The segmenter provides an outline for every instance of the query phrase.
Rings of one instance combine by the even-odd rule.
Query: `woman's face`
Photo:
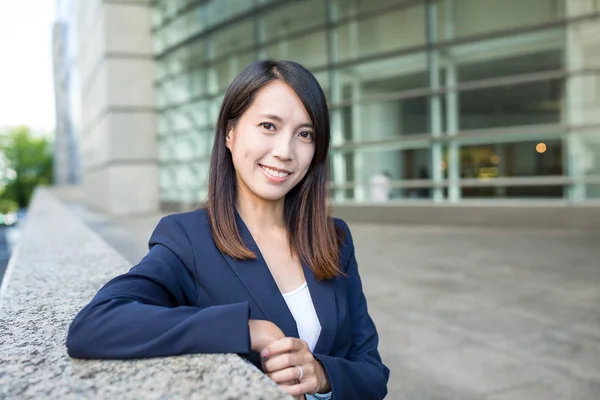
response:
[[[315,152],[314,133],[311,120],[301,101],[291,87],[280,81],[273,81],[258,91],[253,102],[227,134],[226,144],[231,153],[237,179],[239,192],[260,199],[270,201],[282,200],[289,191],[302,180],[308,170]]]

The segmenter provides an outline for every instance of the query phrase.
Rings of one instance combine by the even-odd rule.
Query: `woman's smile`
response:
[[[261,169],[267,178],[271,181],[277,183],[282,183],[293,173],[284,169],[280,169],[260,164],[258,164]]]

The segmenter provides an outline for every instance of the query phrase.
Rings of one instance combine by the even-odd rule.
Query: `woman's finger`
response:
[[[265,347],[261,352],[261,357],[270,357],[274,355],[290,352],[296,352],[301,350],[305,348],[308,349],[308,345],[303,340],[291,337],[288,337],[281,339],[274,342]]]
[[[272,372],[267,375],[274,381],[279,384],[284,384],[285,382],[294,381],[297,383],[301,376],[300,369],[294,366]],[[302,366],[302,378],[303,378],[312,373],[310,366]]]

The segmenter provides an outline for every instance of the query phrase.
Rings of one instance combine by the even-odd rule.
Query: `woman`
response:
[[[378,335],[369,315],[358,272],[351,235],[346,223],[328,216],[328,152],[330,139],[329,116],[325,98],[315,77],[299,64],[287,61],[257,61],[244,69],[228,88],[220,111],[211,158],[208,203],[204,209],[163,217],[151,236],[149,253],[127,273],[108,282],[77,316],[70,327],[67,339],[68,352],[72,357],[113,359],[166,356],[195,353],[237,353],[246,357],[291,395],[335,399],[381,399],[386,395],[389,370],[382,362],[377,349]]]

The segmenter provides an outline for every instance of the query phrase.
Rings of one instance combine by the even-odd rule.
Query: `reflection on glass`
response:
[[[429,124],[428,117],[428,106],[427,99],[423,97],[377,103],[358,104],[341,109],[342,123],[344,136],[347,141],[364,142],[390,138],[401,135],[410,135],[427,133]]]
[[[600,185],[586,185],[585,190],[587,200],[588,199],[593,199],[595,200],[600,199]]]
[[[459,124],[461,130],[492,128],[512,126],[522,126],[526,125],[559,123],[561,119],[563,90],[563,80],[551,80],[546,81],[464,91],[459,93]]]
[[[439,32],[443,32],[447,29],[453,29],[455,37],[475,35],[496,31],[506,30],[544,23],[561,18],[563,14],[563,1],[557,0],[528,0],[524,2],[520,0],[443,0],[431,3],[437,4],[439,27]]]
[[[578,156],[578,163],[581,168],[581,172],[586,175],[600,175],[600,131],[592,130],[591,131],[581,132],[577,134],[577,135],[571,143],[575,147],[573,149]],[[598,113],[598,110],[590,107],[590,113]]]
[[[373,183],[377,183],[378,187],[383,186],[383,180],[389,181],[386,185],[390,186],[391,181],[409,180],[430,180],[432,175],[430,170],[431,166],[431,155],[429,149],[407,149],[403,150],[381,150],[348,152],[344,156],[346,181],[355,182],[365,189],[365,200],[369,198]],[[389,188],[389,199],[400,198],[431,198],[431,190],[425,186],[429,185],[424,182],[423,187],[399,188]],[[340,173],[334,169],[333,175]],[[350,191],[345,194],[350,195]]]
[[[563,198],[564,194],[564,188],[561,186],[551,186],[509,186],[487,187],[462,187],[462,197],[465,198]]]
[[[339,59],[343,61],[365,56],[393,51],[406,48],[424,45],[426,41],[425,34],[425,13],[423,5],[410,8],[387,12],[373,17],[353,20],[338,27],[339,47]],[[382,40],[382,38],[395,38],[392,40]]]
[[[361,0],[333,0],[332,3],[336,11],[338,19],[343,19],[348,17],[355,16],[368,12],[375,12],[379,10],[386,9],[395,6],[400,6],[403,1],[395,0],[371,0],[367,1]]]
[[[550,176],[562,175],[564,170],[563,161],[563,146],[560,140],[553,139],[543,141],[493,144],[487,145],[465,146],[460,149],[460,178],[478,178],[483,179],[503,177]],[[543,147],[545,151],[540,152]]]
[[[211,36],[209,40],[211,51],[209,58],[211,60],[219,59],[221,57],[225,54],[229,54],[239,49],[246,48],[254,44],[254,24],[252,20],[234,24],[222,30]]]
[[[268,57],[275,59],[287,59],[296,61],[302,64],[308,68],[322,66],[326,64],[328,59],[327,52],[327,45],[326,34],[323,30],[307,35],[290,39],[285,39],[275,44],[269,46],[265,48]]]
[[[264,35],[263,40],[268,41],[313,27],[324,24],[326,15],[325,10],[326,3],[321,0],[305,0],[298,2],[293,2],[288,5],[276,8],[276,9],[260,15],[258,20]]]
[[[510,47],[510,42],[507,42],[504,54],[492,53],[481,62],[481,59],[467,62],[461,62],[458,69],[458,78],[460,82],[474,81],[484,79],[501,77],[539,72],[561,70],[563,62],[563,52],[559,49],[555,49],[523,54],[512,54]],[[481,52],[477,53],[481,58]]]
[[[448,190],[443,187],[449,176],[465,179],[488,180],[499,177],[567,176],[566,154],[577,154],[577,159],[570,166],[574,176],[600,175],[600,148],[597,132],[578,132],[563,142],[553,135],[522,143],[518,126],[562,123],[574,108],[582,126],[595,120],[592,84],[594,77],[549,78],[545,75],[568,69],[565,37],[571,25],[515,32],[510,30],[524,28],[563,18],[563,0],[442,0],[428,1],[396,0],[248,0],[197,1],[193,0],[153,1],[154,40],[156,53],[182,45],[157,60],[157,85],[159,152],[161,167],[161,199],[180,201],[201,197],[206,188],[200,179],[206,171],[195,163],[208,155],[223,93],[235,75],[257,57],[296,60],[315,72],[331,107],[336,151],[342,151],[332,169],[332,181],[346,186],[334,190],[337,199],[370,201],[369,182],[388,175],[391,181],[409,186],[389,189],[389,199],[432,199],[434,174],[441,172],[443,197],[448,198]],[[467,187],[451,180],[451,196],[558,198],[564,195],[562,186],[532,186],[527,178],[527,186]],[[440,148],[427,137],[434,129],[448,144],[443,146],[442,165],[432,172],[432,150]],[[438,18],[437,34],[431,40],[448,42],[427,47],[426,5]],[[485,133],[489,144],[465,145],[469,130],[516,127]],[[578,197],[600,198],[600,185],[579,184]],[[439,77],[441,94],[432,94],[431,76]],[[517,76],[540,81],[514,83]],[[239,16],[260,6],[260,12]],[[461,40],[474,34],[478,40]],[[210,34],[196,35],[211,28]]]

